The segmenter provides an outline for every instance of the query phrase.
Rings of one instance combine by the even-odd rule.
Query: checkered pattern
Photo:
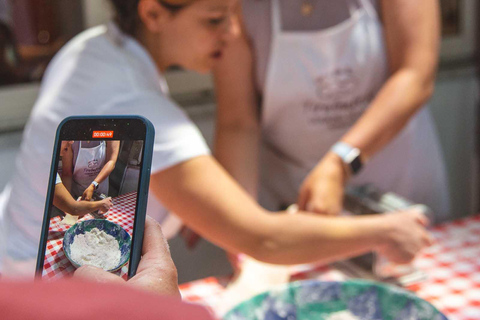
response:
[[[451,320],[480,320],[480,215],[437,226],[432,231],[435,241],[433,245],[422,252],[414,262],[415,266],[427,274],[427,280],[408,289],[415,292],[422,298],[430,302],[443,312]],[[205,305],[212,311],[218,310],[222,302],[221,298],[229,279],[225,278],[218,279],[214,278],[207,278],[182,285],[180,289],[185,300]],[[291,281],[307,279],[317,279],[327,281],[345,281],[349,276],[329,266],[302,265],[294,267],[294,272],[291,277]]]
[[[180,286],[180,290],[182,295],[183,300],[194,303],[203,304],[214,316],[216,306],[220,306],[222,302],[222,294],[232,277],[211,277],[187,283]]]
[[[424,251],[415,261],[415,265],[427,274],[428,279],[419,285],[409,288],[423,298],[431,302],[453,320],[480,320],[480,215],[477,216],[446,224],[437,227],[432,231],[435,238],[435,243]]]
[[[45,279],[56,279],[72,275],[75,270],[75,268],[64,254],[63,247],[63,239],[65,231],[71,226],[59,224],[62,218],[58,216],[50,219],[50,224],[43,271],[42,276]],[[106,213],[106,219],[122,226],[131,236],[133,231],[134,216],[137,194],[136,192],[131,192],[112,199],[113,207]],[[127,265],[115,273],[127,279]],[[95,218],[88,214],[77,221],[83,221]]]

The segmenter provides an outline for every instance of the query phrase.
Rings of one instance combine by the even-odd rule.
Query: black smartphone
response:
[[[57,279],[72,275],[77,268],[83,265],[92,265],[110,272],[114,272],[126,279],[132,277],[136,272],[141,254],[143,239],[154,136],[154,128],[150,121],[142,117],[136,116],[81,116],[67,118],[61,122],[57,130],[54,146],[40,242],[36,266],[36,276],[45,279]]]

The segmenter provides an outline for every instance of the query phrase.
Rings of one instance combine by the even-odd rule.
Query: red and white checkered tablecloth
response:
[[[63,239],[65,232],[71,226],[59,224],[63,217],[57,216],[50,220],[49,232],[42,276],[45,279],[58,279],[67,276],[72,275],[76,268],[73,266],[65,255],[63,249]],[[106,213],[106,219],[122,226],[132,237],[136,201],[137,195],[136,191],[112,198],[113,207]],[[115,273],[127,279],[127,266],[125,266]],[[78,220],[79,222],[87,220],[94,219],[93,215],[88,214]]]
[[[440,310],[451,320],[480,320],[480,215],[440,225],[434,228],[432,232],[436,242],[420,254],[414,262],[415,266],[426,273],[427,278],[424,282],[407,288],[434,305]],[[222,303],[222,296],[230,278],[217,278],[211,277],[181,285],[181,292],[184,300],[205,305],[214,313],[219,310]],[[296,273],[291,276],[291,281],[307,279],[317,279],[327,281],[345,281],[349,276],[330,266],[319,266],[305,265],[303,270],[296,268]]]
[[[480,215],[441,225],[432,230],[436,242],[430,247],[424,250],[420,256],[415,260],[415,266],[424,271],[428,277],[426,281],[409,289],[415,292],[421,297],[432,303],[452,320],[480,320]]]

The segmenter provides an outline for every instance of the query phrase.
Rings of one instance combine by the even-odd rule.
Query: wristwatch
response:
[[[359,149],[351,146],[349,144],[342,142],[337,142],[332,146],[331,151],[339,156],[342,160],[349,173],[354,175],[358,173],[361,169],[363,165],[361,158],[361,153]]]
[[[94,189],[95,191],[98,187],[99,183],[95,181],[91,181],[93,182],[91,183],[94,187]]]

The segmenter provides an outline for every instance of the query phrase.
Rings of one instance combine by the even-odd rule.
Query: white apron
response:
[[[381,21],[369,0],[361,0],[359,9],[351,9],[351,18],[329,29],[318,31],[283,31],[280,17],[279,0],[272,0],[272,40],[262,108],[262,140],[260,202],[268,209],[277,210],[281,207],[296,202],[299,188],[307,175],[326,153],[351,127],[363,113],[389,76]],[[358,175],[352,178],[349,183],[353,185],[372,183],[382,191],[393,191],[415,202],[424,203],[432,207],[440,219],[444,219],[449,209],[449,198],[445,172],[441,153],[431,118],[426,107],[419,112],[390,144],[372,158]]]
[[[72,194],[75,198],[81,196],[85,190],[94,180],[100,172],[105,164],[106,160],[106,142],[102,141],[98,146],[90,148],[82,148],[82,142],[80,140],[77,158],[74,167],[72,186]],[[109,178],[108,177],[97,187],[96,193],[108,195]]]

